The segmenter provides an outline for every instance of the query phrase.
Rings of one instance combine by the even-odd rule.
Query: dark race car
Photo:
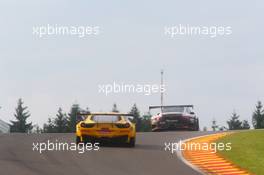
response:
[[[161,112],[151,117],[151,123],[152,131],[169,130],[186,130],[199,131],[199,120],[198,118],[193,111],[193,105],[175,105],[171,106],[150,106],[149,108],[150,110],[160,108]]]

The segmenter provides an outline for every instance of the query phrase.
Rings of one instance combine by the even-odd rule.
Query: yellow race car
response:
[[[93,143],[97,141],[121,142],[126,143],[128,147],[133,147],[135,146],[136,136],[136,131],[135,124],[131,122],[131,114],[125,114],[110,112],[112,113],[88,113],[80,114],[78,115],[79,119],[77,119],[76,132],[76,144],[89,142]]]

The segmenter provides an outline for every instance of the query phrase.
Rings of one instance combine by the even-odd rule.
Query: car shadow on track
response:
[[[143,150],[153,150],[157,151],[158,150],[162,151],[164,148],[163,146],[159,145],[143,144],[136,144],[135,147],[130,147],[125,144],[117,143],[119,144],[115,143],[100,143],[100,147],[105,148],[103,147],[118,148],[130,149]]]
[[[159,151],[157,150],[163,151],[164,149],[164,147],[160,145],[151,145],[147,144],[147,145],[142,144],[138,144],[138,146],[137,144],[135,148],[137,149],[144,150],[152,150]]]

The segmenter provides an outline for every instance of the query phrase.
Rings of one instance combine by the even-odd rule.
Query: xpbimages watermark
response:
[[[100,27],[98,26],[65,26],[56,24],[52,25],[50,24],[46,24],[48,25],[34,26],[32,29],[32,34],[40,38],[47,36],[75,36],[79,38],[83,38],[89,36],[95,36],[100,34]]]
[[[76,151],[81,154],[82,154],[86,151],[97,151],[100,149],[99,144],[100,143],[80,143],[78,144],[74,143],[60,142],[57,140],[54,142],[48,140],[45,142],[33,142],[32,145],[32,150],[40,153],[41,155],[43,152],[50,151]]]
[[[173,38],[179,36],[207,36],[211,38],[214,38],[220,36],[227,36],[232,34],[232,27],[230,26],[193,26],[188,24],[184,25],[182,24],[178,24],[180,25],[169,26],[165,26],[164,29],[164,34],[170,38]]]
[[[216,153],[217,151],[221,151],[226,150],[224,151],[229,151],[232,149],[231,144],[232,143],[213,143],[215,142],[210,143],[206,142],[202,143],[198,142],[184,142],[180,140],[179,142],[165,142],[164,145],[164,149],[165,151],[169,151],[172,154],[177,153],[177,151],[186,151],[184,150],[191,151],[209,151],[212,153]]]
[[[166,91],[165,85],[151,84],[144,84],[136,83],[138,84],[122,83],[124,82],[118,83],[114,82],[112,83],[106,84],[102,84],[98,85],[98,92],[100,93],[104,93],[106,96],[112,93],[137,93],[145,95],[150,95],[158,93],[162,93]]]

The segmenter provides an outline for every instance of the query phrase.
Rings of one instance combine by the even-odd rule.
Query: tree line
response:
[[[78,114],[82,110],[78,104],[73,104],[68,114],[63,112],[62,108],[59,108],[56,115],[53,117],[48,118],[47,122],[41,128],[37,125],[33,125],[32,122],[26,122],[31,115],[29,111],[27,106],[24,106],[24,102],[20,99],[19,99],[16,107],[14,116],[15,120],[10,120],[10,132],[16,132],[29,133],[33,132],[40,133],[71,133],[75,132],[76,128],[76,118]],[[133,122],[136,123],[136,130],[140,132],[146,132],[151,131],[151,124],[150,120],[151,116],[150,114],[141,115],[139,110],[136,104],[134,104],[128,113],[134,116]],[[233,130],[250,129],[249,121],[245,120],[241,121],[239,115],[235,112],[233,112],[230,118],[227,122],[228,128],[224,126],[218,126],[215,119],[212,122],[212,126],[211,126],[214,131],[218,129],[219,130]],[[252,115],[252,124],[255,129],[259,129],[264,128],[264,109],[261,101],[258,101],[254,111]],[[112,112],[119,112],[117,105],[113,103]],[[85,111],[90,111],[87,107]],[[208,130],[205,127],[204,130]]]
[[[20,99],[19,98],[17,106],[15,110],[15,115],[14,113],[15,120],[11,120],[10,128],[10,132],[35,133],[71,133],[75,132],[76,128],[76,119],[79,112],[84,110],[80,108],[79,104],[74,104],[72,105],[69,113],[68,114],[64,112],[62,108],[59,108],[56,115],[53,117],[49,117],[46,123],[45,122],[42,128],[37,125],[33,125],[32,122],[27,122],[28,119],[31,115],[29,111],[27,106],[24,106],[24,102]],[[136,124],[136,130],[145,132],[151,130],[150,119],[151,115],[145,115],[141,116],[140,112],[136,104],[134,104],[131,108],[131,109],[128,113],[134,116],[133,120]],[[112,112],[119,112],[119,111],[116,104],[113,104]],[[84,111],[89,112],[89,108],[86,108]]]
[[[224,127],[226,126],[221,126],[217,125],[216,121],[217,120],[213,119],[211,128],[212,126],[213,131],[220,130],[237,130],[250,129],[250,125],[248,121],[246,120],[241,121],[240,119],[240,115],[239,115],[235,112],[233,112],[230,118],[227,122],[228,128]],[[261,101],[258,101],[255,107],[255,109],[252,115],[252,124],[255,130],[256,129],[260,129],[264,128],[264,110],[263,105]],[[206,128],[203,129],[206,130]]]

